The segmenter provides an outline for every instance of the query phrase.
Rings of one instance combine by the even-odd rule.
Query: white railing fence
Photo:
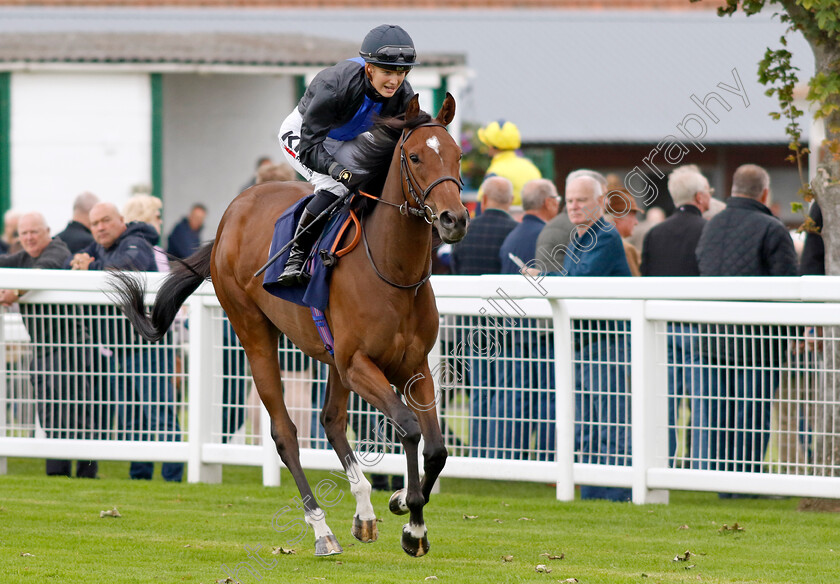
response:
[[[433,277],[441,319],[439,344],[429,357],[437,393],[435,403],[450,456],[443,476],[556,483],[557,499],[573,499],[575,484],[631,488],[634,503],[666,502],[668,489],[840,498],[840,278],[526,278],[517,276]],[[261,466],[264,485],[278,485],[280,464],[243,352],[208,283],[192,296],[161,345],[142,343],[106,298],[104,274],[2,269],[0,287],[27,290],[19,309],[5,310],[0,335],[0,471],[5,472],[5,457],[186,462],[188,481],[220,481],[222,464]],[[304,468],[341,470],[316,417],[324,396],[326,369],[283,340],[279,348],[286,403],[297,429]],[[371,473],[402,474],[406,465],[393,427],[355,395],[351,397],[348,435]],[[151,300],[162,275],[148,274]]]

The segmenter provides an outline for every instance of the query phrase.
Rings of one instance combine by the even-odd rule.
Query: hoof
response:
[[[361,520],[358,516],[354,516],[353,525],[351,532],[356,539],[363,543],[371,543],[376,541],[378,537],[378,529],[376,519],[368,520]]]
[[[430,546],[428,540],[425,526],[421,527],[417,527],[410,524],[404,525],[401,541],[402,548],[407,554],[413,557],[421,557],[427,554]]]
[[[409,510],[405,503],[405,489],[401,489],[393,493],[389,501],[389,510],[396,515],[405,515]]]
[[[333,534],[328,534],[330,535],[323,536],[317,539],[315,545],[315,556],[328,556],[342,553],[343,549],[342,548]]]

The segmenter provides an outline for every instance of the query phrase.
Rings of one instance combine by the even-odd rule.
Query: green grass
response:
[[[600,502],[558,503],[548,485],[444,479],[442,493],[433,497],[426,514],[431,544],[430,555],[419,559],[409,558],[400,548],[399,535],[404,518],[387,514],[387,493],[374,493],[374,505],[382,518],[378,543],[358,544],[349,533],[354,507],[347,483],[335,479],[344,494],[342,500],[327,510],[327,520],[346,550],[342,555],[315,559],[311,533],[296,545],[286,542],[293,529],[281,534],[272,529],[272,517],[298,494],[285,470],[280,488],[261,487],[259,468],[225,467],[223,485],[166,484],[158,477],[150,482],[128,481],[128,463],[102,463],[98,481],[43,477],[43,460],[9,459],[9,475],[0,477],[0,583],[105,583],[188,582],[210,584],[225,578],[222,563],[232,567],[249,559],[244,546],[259,547],[272,568],[258,567],[262,581],[243,570],[239,578],[243,584],[258,582],[296,583],[300,582],[383,583],[424,582],[429,575],[448,583],[556,582],[575,577],[581,583],[836,583],[840,577],[840,518],[836,515],[797,512],[797,500],[719,500],[714,494],[673,492],[668,506],[638,506]],[[100,518],[99,511],[117,506],[122,518]],[[270,555],[274,546],[294,547],[296,555]],[[310,472],[312,484],[330,477],[326,472]],[[282,515],[281,525],[301,516],[298,510]],[[695,555],[683,563],[672,559],[688,550]],[[722,525],[737,523],[744,531],[720,531]],[[551,574],[535,572],[537,563],[552,568]],[[565,555],[565,560],[550,560],[542,554]]]

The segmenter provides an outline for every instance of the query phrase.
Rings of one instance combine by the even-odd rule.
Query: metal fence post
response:
[[[272,421],[268,412],[264,406],[260,403],[260,422],[263,459],[262,467],[263,485],[269,487],[281,486],[281,462],[274,439],[271,435]]]
[[[442,412],[444,395],[441,382],[441,377],[444,371],[441,347],[443,341],[442,336],[443,326],[439,326],[437,338],[435,343],[428,356],[428,361],[429,369],[432,375],[432,381],[434,385],[434,396],[436,412],[439,426],[442,426]],[[440,479],[438,478],[432,488],[431,493],[436,494],[440,493]],[[423,468],[422,449],[418,449],[418,452],[420,468]],[[407,471],[404,475],[404,485],[408,484]]]
[[[647,481],[648,470],[656,465],[657,461],[667,460],[668,437],[667,422],[667,385],[666,370],[667,352],[664,335],[656,335],[656,322],[646,319],[644,300],[634,301],[631,313],[631,432],[633,479],[632,500],[635,504],[658,503],[668,503],[669,492],[665,490],[653,490],[648,488]]]
[[[222,464],[203,464],[202,450],[204,445],[211,442],[212,433],[213,399],[213,363],[220,359],[213,359],[214,339],[221,338],[214,332],[211,309],[205,305],[201,294],[194,294],[188,299],[189,311],[189,355],[188,378],[189,398],[188,405],[188,441],[189,445],[188,464],[188,482],[220,483],[222,479]]]
[[[557,500],[568,501],[574,500],[575,494],[574,471],[574,379],[571,322],[565,300],[549,299],[551,305],[555,352],[554,361],[556,385],[555,392],[556,447],[555,458],[557,467],[556,494]]]
[[[9,385],[7,382],[7,370],[6,351],[5,330],[6,316],[7,312],[4,308],[0,308],[0,441],[7,435],[7,419],[8,395]],[[5,475],[8,471],[6,457],[0,457],[0,475]]]

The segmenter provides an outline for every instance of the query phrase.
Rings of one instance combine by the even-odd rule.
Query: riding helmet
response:
[[[366,62],[388,70],[399,71],[409,71],[416,63],[416,58],[414,44],[407,32],[398,25],[380,25],[370,31],[363,40],[359,54]]]

